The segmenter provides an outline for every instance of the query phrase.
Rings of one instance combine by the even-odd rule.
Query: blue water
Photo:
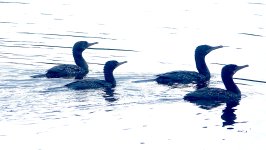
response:
[[[197,1],[193,0],[175,1],[168,0],[152,1],[93,0],[89,1],[77,0],[73,1],[67,0],[41,1],[20,0],[16,1],[0,1],[0,79],[0,149],[10,150],[18,149],[33,150],[84,149],[197,149],[201,150],[222,149],[265,149],[266,130],[265,107],[266,83],[242,80],[235,80],[243,94],[241,101],[236,107],[229,108],[223,103],[207,107],[187,102],[182,98],[186,93],[195,90],[194,87],[188,86],[169,87],[150,82],[137,83],[133,81],[153,78],[155,74],[176,70],[196,70],[194,62],[194,48],[201,44],[208,44],[213,46],[222,45],[230,46],[210,53],[206,58],[212,77],[210,86],[224,88],[220,76],[222,65],[217,64],[228,64],[249,65],[249,67],[237,72],[234,77],[261,81],[265,81],[266,73],[264,69],[266,43],[266,4],[263,0],[251,1],[207,0]],[[114,73],[117,80],[117,87],[112,91],[93,90],[75,91],[63,88],[57,88],[73,81],[73,79],[61,79],[31,78],[30,76],[43,73],[48,69],[58,64],[73,64],[71,48],[75,42],[82,40],[100,43],[87,50],[83,54],[89,64],[90,72],[87,77],[103,78],[102,69],[105,62],[112,59],[129,62],[116,69]]]

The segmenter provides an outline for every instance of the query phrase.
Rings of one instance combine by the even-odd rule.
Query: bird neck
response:
[[[82,79],[87,75],[89,71],[88,70],[80,69],[80,71],[76,74],[75,79]]]
[[[234,83],[232,75],[229,75],[225,73],[222,73],[222,80],[224,84],[226,89],[229,91],[230,91],[239,95],[241,95],[241,92],[235,83]]]
[[[78,52],[73,50],[73,55],[76,65],[83,69],[83,70],[88,71],[88,65],[84,58],[83,59],[82,53]]]
[[[195,57],[196,67],[199,73],[205,76],[208,81],[210,78],[210,73],[205,61],[205,56],[201,56],[195,55]]]
[[[108,70],[104,70],[104,73],[105,81],[112,84],[113,87],[117,86],[116,85],[116,81],[113,74],[113,71]]]

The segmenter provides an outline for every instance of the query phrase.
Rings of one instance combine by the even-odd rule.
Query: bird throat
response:
[[[205,76],[208,81],[210,78],[210,73],[205,61],[205,56],[197,56],[199,57],[195,57],[196,65],[196,67],[199,73]]]
[[[84,58],[83,57],[81,53],[77,53],[73,52],[73,54],[76,65],[83,69],[83,70],[88,71],[88,65]]]

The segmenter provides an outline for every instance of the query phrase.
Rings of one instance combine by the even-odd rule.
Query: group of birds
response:
[[[221,73],[221,77],[226,89],[214,88],[206,87],[211,77],[211,75],[205,61],[205,56],[214,50],[225,47],[223,46],[219,46],[199,45],[195,50],[195,57],[196,67],[199,72],[191,71],[174,71],[161,74],[157,75],[154,80],[159,84],[165,84],[170,86],[176,84],[190,84],[190,83],[198,85],[198,89],[185,95],[183,99],[190,101],[195,101],[203,99],[206,100],[239,100],[241,97],[241,92],[233,80],[233,75],[239,70],[249,66],[248,65],[240,66],[233,64],[225,65],[222,69]],[[106,62],[103,69],[104,75],[104,80],[92,79],[83,79],[89,72],[89,68],[87,63],[82,55],[83,51],[89,47],[98,43],[99,42],[90,43],[86,41],[79,41],[74,44],[73,49],[73,55],[76,65],[64,64],[50,68],[43,76],[50,78],[71,78],[80,79],[65,85],[67,87],[71,89],[78,90],[88,89],[109,88],[114,88],[116,85],[116,81],[114,77],[113,72],[117,67],[128,62],[126,61],[122,62],[118,62],[115,60],[111,60]],[[40,77],[39,75],[34,77]]]

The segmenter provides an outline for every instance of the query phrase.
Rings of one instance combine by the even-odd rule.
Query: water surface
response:
[[[113,149],[149,149],[153,148],[170,149],[263,149],[266,136],[265,103],[265,83],[235,79],[244,96],[237,106],[232,106],[222,103],[209,106],[203,106],[187,102],[182,98],[186,93],[196,89],[190,86],[169,87],[150,82],[134,83],[134,81],[153,78],[155,74],[173,70],[195,70],[194,57],[194,50],[197,45],[204,44],[230,46],[210,53],[206,59],[212,74],[210,86],[224,88],[220,78],[221,64],[235,64],[242,65],[249,64],[249,67],[238,72],[234,77],[261,81],[265,81],[266,73],[264,69],[265,60],[264,56],[266,31],[265,16],[265,11],[266,4],[262,1],[214,1],[204,0],[199,2],[190,0],[176,2],[171,0],[157,1],[137,1],[127,2],[119,0],[109,1],[105,0],[89,1],[56,0],[52,3],[44,1],[17,0],[19,1],[0,1],[0,68],[0,131],[1,149],[49,150],[54,149]],[[83,54],[89,64],[90,72],[87,77],[103,78],[102,71],[104,62],[112,59],[129,62],[115,70],[115,76],[117,80],[117,87],[110,91],[96,90],[73,91],[62,87],[74,79],[48,79],[44,78],[36,79],[29,76],[43,73],[48,69],[58,64],[73,64],[71,48],[75,42],[81,40],[100,43],[87,50]]]

